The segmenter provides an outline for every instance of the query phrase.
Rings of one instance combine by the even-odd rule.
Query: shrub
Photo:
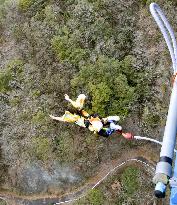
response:
[[[20,0],[19,3],[19,8],[23,10],[23,11],[27,11],[30,6],[35,3],[36,0]]]
[[[81,67],[79,73],[75,76],[71,82],[73,88],[75,89],[76,87],[80,89],[84,89],[91,97],[91,103],[90,104],[91,108],[91,112],[97,112],[101,115],[114,114],[118,114],[125,117],[130,109],[130,106],[133,101],[135,97],[134,90],[135,90],[133,86],[129,85],[128,78],[127,80],[126,74],[129,79],[128,67],[131,73],[131,59],[126,58],[125,61],[119,61],[113,58],[109,58],[105,56],[100,56],[97,61],[93,64],[91,63]]]
[[[63,61],[67,61],[72,64],[76,66],[78,65],[80,61],[84,60],[88,55],[88,53],[86,49],[82,48],[79,46],[79,42],[77,42],[77,38],[72,34],[66,33],[65,35],[59,36],[54,37],[52,41],[52,45],[59,59],[59,60]]]
[[[23,66],[24,64],[22,60],[18,59],[13,59],[15,60],[12,60],[8,63],[7,68],[8,69],[12,71],[12,73],[13,71],[15,75],[20,75],[23,71]]]
[[[31,95],[34,99],[38,98],[41,94],[40,90],[36,89],[32,91]]]
[[[7,205],[6,201],[1,199],[0,200],[0,205]]]
[[[139,172],[138,168],[131,167],[127,167],[129,168],[126,168],[121,176],[121,182],[128,196],[134,195],[133,194],[137,191],[139,187],[139,183],[138,178]]]
[[[5,93],[12,90],[13,88],[17,88],[18,87],[21,82],[22,84],[23,76],[23,62],[21,60],[15,59],[9,62],[5,69],[0,72],[0,92]],[[12,82],[13,80],[13,84]]]
[[[88,86],[89,86],[89,90],[92,97],[92,111],[95,113],[100,113],[100,115],[105,115],[105,110],[107,110],[107,105],[109,102],[112,94],[112,90],[111,90],[109,85],[104,82],[101,82],[95,85],[90,83]]]
[[[47,138],[42,137],[38,136],[39,137],[33,137],[32,140],[32,144],[33,150],[31,150],[31,155],[35,157],[39,160],[45,161],[49,159],[51,151],[51,145],[49,139]]]
[[[10,82],[13,78],[12,76],[12,72],[10,70],[7,70],[0,72],[0,92],[5,93],[11,90]]]
[[[73,143],[73,139],[71,137],[70,133],[67,131],[62,131],[64,132],[60,132],[60,134],[55,140],[58,158],[61,162],[73,162],[74,160],[75,154],[74,156],[74,151],[75,151],[73,146],[71,146]]]
[[[43,111],[39,110],[33,117],[32,119],[32,123],[37,124],[44,124],[46,121],[46,115]]]
[[[30,16],[28,17],[32,16],[31,17],[35,15],[36,13],[40,13],[45,7],[50,0],[19,0],[18,6],[21,11],[25,12]]]
[[[92,60],[97,57],[101,55],[106,55],[110,57],[124,57],[126,53],[130,50],[132,43],[133,36],[132,31],[129,27],[123,28],[119,23],[114,20],[110,10],[109,13],[106,8],[109,6],[105,2],[97,1],[82,1],[77,4],[73,4],[72,10],[68,6],[68,17],[66,22],[57,33],[59,34],[55,36],[52,41],[52,45],[60,61],[67,61],[72,64],[76,66],[81,63]]]
[[[91,102],[88,106],[90,112],[97,112],[101,115],[116,114],[126,117],[131,109],[131,106],[134,100],[140,97],[137,87],[137,73],[132,71],[132,58],[126,55],[132,47],[133,34],[132,29],[129,25],[134,25],[130,17],[131,11],[127,12],[128,17],[125,21],[126,25],[122,26],[117,19],[115,19],[109,7],[106,2],[96,1],[83,1],[77,4],[73,1],[73,7],[68,7],[68,11],[69,15],[64,25],[62,25],[57,34],[51,41],[54,50],[59,60],[63,63],[67,62],[77,68],[78,72],[71,81],[71,85],[75,93],[84,92],[88,94]]]
[[[0,5],[4,4],[5,0],[0,0]]]
[[[103,193],[99,190],[98,189],[94,189],[90,191],[87,197],[88,198],[89,204],[94,205],[102,205],[104,201],[104,197]]]
[[[19,105],[21,101],[20,98],[16,96],[17,97],[13,97],[15,98],[9,100],[9,102],[12,107],[17,106]]]
[[[76,203],[76,205],[88,205],[86,204],[93,205],[103,205],[104,203],[104,194],[102,193],[103,192],[97,189],[92,189],[94,190],[90,190],[87,196],[82,199],[78,200]]]

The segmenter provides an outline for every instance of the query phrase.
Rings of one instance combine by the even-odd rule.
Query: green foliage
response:
[[[160,116],[156,114],[155,115],[151,114],[147,117],[149,118],[147,119],[149,124],[153,127],[155,127],[157,124],[158,126],[158,124],[160,121]]]
[[[147,0],[141,0],[141,1],[145,6],[147,1]]]
[[[95,114],[96,111],[96,113],[100,113],[102,115],[106,114],[105,113],[106,108],[108,103],[109,103],[111,96],[112,92],[109,86],[109,84],[108,86],[105,82],[101,82],[95,85],[90,83],[89,86],[89,90],[91,94],[92,98],[92,110]]]
[[[61,28],[58,32],[58,35],[55,36],[52,41],[52,45],[60,61],[66,61],[78,67],[80,63],[83,64],[83,61],[89,61],[98,56],[102,55],[106,55],[111,57],[118,56],[123,56],[129,49],[132,42],[133,35],[129,28],[125,29],[121,27],[118,28],[118,25],[114,25],[111,20],[111,15],[106,9],[106,3],[99,1],[80,1],[78,5],[77,3],[74,8],[69,14],[68,21]],[[105,9],[104,5],[105,3]]]
[[[130,167],[128,168],[126,168],[121,176],[121,182],[128,196],[130,196],[136,193],[139,187],[139,183],[138,178],[139,174],[139,170],[138,168]]]
[[[35,157],[39,160],[45,161],[49,159],[51,151],[51,144],[49,139],[47,138],[41,137],[37,136],[39,137],[33,137],[32,140],[32,145],[33,149],[31,151],[31,155]]]
[[[27,11],[30,6],[36,2],[36,0],[20,0],[19,3],[19,8],[23,10],[23,11]]]
[[[80,47],[79,44],[79,43],[74,35],[74,34],[69,35],[68,31],[65,31],[65,35],[59,36],[54,37],[52,41],[52,45],[58,57],[61,61],[67,61],[72,64],[77,66],[81,60],[84,60],[87,56],[88,54],[86,49]]]
[[[156,109],[154,105],[154,108],[150,110],[150,108],[146,107],[144,107],[143,113],[142,118],[143,116],[143,123],[147,125],[145,126],[149,126],[154,128],[155,127],[160,123],[161,119],[161,118],[158,112],[157,107]]]
[[[14,98],[9,100],[9,102],[12,107],[17,106],[19,105],[21,101],[19,97],[17,96],[15,97]]]
[[[21,11],[25,12],[30,16],[32,17],[33,16],[38,13],[38,14],[42,12],[43,14],[43,10],[50,0],[19,0],[18,6]]]
[[[57,154],[58,158],[61,162],[65,161],[66,162],[70,162],[74,160],[74,152],[73,152],[74,150],[72,146],[70,145],[73,145],[73,139],[71,137],[69,132],[66,131],[60,132],[60,136],[59,134],[55,140],[57,150]]]
[[[132,71],[132,59],[128,56],[124,56],[128,49],[133,37],[129,27],[125,29],[121,28],[117,29],[117,26],[111,23],[112,14],[104,9],[104,3],[99,1],[84,1],[77,5],[76,5],[74,10],[70,11],[69,19],[64,26],[62,26],[58,33],[52,40],[52,46],[58,58],[62,62],[68,62],[78,68],[79,72],[74,77],[71,81],[73,90],[81,90],[89,94],[91,101],[89,106],[91,112],[97,112],[101,115],[114,114],[118,114],[123,117],[127,116],[133,101],[138,97],[138,93],[134,93],[136,85],[134,78],[135,76]],[[123,60],[121,61],[117,60],[114,56],[121,56]],[[124,53],[118,53],[118,50],[125,51]]]
[[[85,66],[82,66],[79,72],[72,81],[73,88],[79,87],[80,89],[84,87],[86,91],[91,97],[91,108],[93,112],[97,112],[104,116],[108,114],[118,114],[122,116],[122,117],[126,116],[130,108],[129,106],[133,101],[135,97],[134,90],[135,90],[128,82],[126,75],[129,77],[129,72],[131,73],[131,58],[127,58],[123,61],[119,61],[115,59],[104,56],[100,56],[97,61],[93,64],[91,63]],[[128,70],[129,67],[129,71]]]
[[[58,59],[62,63],[68,63],[79,71],[71,80],[72,87],[76,94],[77,93],[83,91],[89,95],[91,102],[88,106],[91,112],[99,112],[100,115],[114,114],[118,114],[125,118],[129,112],[134,99],[139,97],[138,92],[134,93],[137,84],[135,79],[136,77],[132,70],[132,58],[126,55],[130,48],[131,48],[133,36],[131,28],[119,25],[109,9],[107,9],[106,2],[96,1],[86,1],[88,0],[77,3],[75,1],[64,4],[67,8],[62,16],[66,22],[63,21],[56,35],[52,38],[51,43],[53,49]],[[55,18],[52,7],[48,6],[45,10],[46,19],[51,25]],[[52,85],[54,81],[55,75],[47,88],[53,90]],[[127,25],[131,22],[131,18],[125,21]],[[60,77],[60,82],[56,83],[59,85],[63,78]],[[121,61],[117,60],[120,56]],[[68,14],[66,19],[64,16]],[[70,7],[71,4],[74,7]]]
[[[0,200],[0,205],[7,205],[6,201],[1,199]]]
[[[39,124],[43,125],[46,121],[46,113],[45,113],[41,110],[40,110],[33,116],[32,121],[32,123],[35,124]]]
[[[104,197],[103,193],[99,190],[98,189],[94,189],[90,191],[87,197],[88,197],[89,204],[94,205],[102,205],[104,201]]]
[[[149,5],[155,1],[151,0],[141,0],[141,2],[145,5]],[[156,0],[156,3],[158,3],[158,0]]]
[[[15,75],[19,75],[20,77],[20,75],[23,71],[23,67],[24,63],[23,64],[22,60],[18,59],[13,59],[15,60],[11,60],[7,66],[7,70],[8,69],[14,72]]]
[[[94,190],[89,191],[88,195],[83,199],[79,200],[78,201],[76,204],[77,205],[88,205],[86,204],[93,205],[103,205],[104,203],[104,194],[102,193],[103,192],[97,189],[92,189]]]
[[[40,90],[36,89],[34,90],[33,91],[31,95],[34,99],[38,98],[41,94]]]
[[[0,92],[5,93],[12,90],[14,86],[15,85],[11,85],[11,81],[13,80],[15,82],[19,81],[21,84],[21,81],[23,77],[23,64],[21,60],[15,60],[17,59],[10,61],[8,65],[7,65],[5,69],[0,72]]]
[[[56,12],[54,12],[52,7],[51,5],[47,5],[43,11],[44,12],[41,12],[35,15],[35,19],[37,16],[37,19],[42,19],[44,17],[46,22],[50,25],[52,26],[55,22],[57,20],[57,16]]]
[[[29,110],[25,109],[25,110],[19,113],[18,118],[18,119],[20,122],[29,121],[31,120],[32,116],[31,117],[32,114]]]
[[[0,5],[5,4],[3,3],[7,0],[0,0]]]
[[[0,72],[0,92],[5,93],[11,90],[10,82],[12,79],[12,74],[10,70],[7,70],[3,72]]]

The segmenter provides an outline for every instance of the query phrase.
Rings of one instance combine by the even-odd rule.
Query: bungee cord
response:
[[[159,141],[151,138],[138,136],[134,136],[134,139],[139,140],[144,140],[153,142],[157,144],[162,145],[162,142]],[[174,148],[174,152],[177,152],[176,148],[175,150]]]

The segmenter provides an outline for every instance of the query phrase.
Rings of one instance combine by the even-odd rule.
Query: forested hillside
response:
[[[121,119],[120,123],[124,130],[132,132],[137,135],[147,136],[161,140],[165,124],[171,87],[171,61],[164,41],[149,11],[150,0],[25,0],[0,0],[0,145],[0,189],[24,195],[44,193],[59,194],[73,190],[83,184],[98,171],[99,165],[126,155],[129,150],[146,147],[147,143],[128,142],[116,134],[107,139],[97,136],[85,129],[73,124],[52,121],[48,114],[59,116],[63,115],[64,111],[71,108],[64,99],[65,92],[74,100],[78,94],[83,93],[87,96],[85,108],[89,113],[98,113],[102,116],[119,115]],[[177,31],[177,2],[172,0],[158,0],[157,2],[165,12],[175,31]],[[159,148],[152,144],[148,156],[151,161],[157,161]],[[135,169],[133,172],[137,177],[140,172]],[[123,174],[121,180],[128,180]],[[142,189],[141,185],[136,188]],[[152,154],[153,150],[157,154]]]

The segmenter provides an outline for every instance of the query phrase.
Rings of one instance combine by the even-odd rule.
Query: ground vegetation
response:
[[[57,1],[49,0],[21,0],[17,1],[7,0],[0,0],[0,118],[0,140],[1,173],[0,188],[24,194],[41,193],[51,192],[64,193],[66,189],[73,189],[82,184],[97,171],[97,166],[103,162],[118,158],[129,149],[141,146],[147,143],[128,142],[114,134],[110,139],[98,137],[89,132],[74,125],[54,122],[49,118],[49,114],[60,116],[66,110],[70,108],[64,98],[66,92],[72,99],[81,93],[88,95],[85,108],[90,113],[98,112],[102,117],[115,114],[121,117],[120,123],[126,131],[131,131],[135,134],[152,137],[156,139],[162,140],[171,89],[171,61],[164,41],[155,23],[150,14],[148,7],[151,1],[135,0],[122,1],[104,0],[61,0]],[[157,0],[165,12],[176,33],[176,1]],[[96,205],[98,196],[100,202],[105,199],[101,190],[95,190],[89,195]],[[134,194],[130,187],[124,187],[125,195]],[[132,176],[125,177],[120,179],[129,182]],[[152,149],[159,151],[156,146],[152,144]],[[138,186],[135,180],[131,186]],[[30,182],[30,176],[34,176],[34,180]],[[157,156],[149,156],[154,160]],[[138,175],[139,171],[132,171]]]

